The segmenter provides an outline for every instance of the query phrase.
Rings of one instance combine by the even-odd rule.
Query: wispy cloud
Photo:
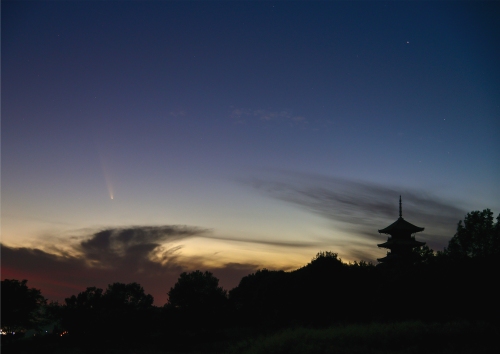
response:
[[[466,211],[460,207],[458,202],[439,198],[435,193],[407,187],[394,187],[363,181],[345,179],[292,172],[283,173],[277,172],[268,177],[250,178],[243,182],[267,195],[297,206],[311,212],[337,222],[337,225],[358,238],[373,239],[379,237],[377,230],[389,225],[398,218],[398,202],[400,194],[403,199],[403,217],[410,222],[425,228],[424,232],[419,235],[433,247],[437,249],[442,249],[453,235],[457,222],[465,215]]]
[[[57,242],[58,235],[41,239],[39,247],[22,247],[18,248],[2,245],[2,278],[28,279],[31,286],[41,288],[46,297],[60,300],[83,290],[88,286],[104,287],[113,282],[138,282],[156,298],[155,304],[161,305],[167,301],[167,292],[176,282],[181,272],[197,269],[209,270],[219,277],[222,285],[228,289],[236,286],[243,277],[266,265],[254,263],[236,263],[232,261],[218,265],[206,256],[186,256],[182,254],[183,240],[202,238],[230,242],[247,243],[280,249],[298,249],[329,250],[340,253],[352,260],[363,260],[374,261],[377,251],[376,244],[385,237],[378,234],[377,230],[390,224],[397,218],[399,194],[403,196],[403,217],[410,222],[426,228],[418,237],[437,250],[445,247],[453,234],[457,223],[466,213],[457,202],[441,199],[430,191],[387,186],[368,182],[288,172],[263,177],[246,179],[244,183],[267,195],[334,221],[335,228],[340,228],[352,236],[347,239],[331,240],[272,240],[233,236],[221,236],[206,228],[173,225],[155,226],[133,226],[129,227],[79,230],[70,236],[64,237],[62,243]],[[63,245],[64,249],[59,249],[56,244]]]
[[[248,243],[265,245],[274,246],[281,248],[305,248],[318,247],[323,245],[321,242],[301,241],[273,240],[269,239],[264,240],[262,239],[252,238],[232,237],[228,237],[213,235],[205,235],[204,238],[208,238],[213,239],[225,241],[243,243]]]
[[[235,121],[239,123],[245,123],[248,121],[261,121],[272,122],[270,121],[279,122],[287,122],[295,124],[303,123],[307,123],[307,119],[302,116],[293,114],[292,112],[286,110],[280,111],[274,111],[262,109],[251,109],[233,108],[230,113],[230,117]]]
[[[89,286],[105,287],[112,282],[138,282],[155,297],[155,304],[162,305],[167,301],[167,291],[175,284],[181,272],[199,269],[211,271],[220,279],[220,284],[227,289],[237,286],[241,278],[259,269],[262,265],[251,263],[239,263],[231,262],[214,265],[214,259],[209,259],[205,256],[182,256],[182,241],[192,238],[207,238],[233,242],[255,243],[281,247],[307,247],[308,244],[283,241],[277,242],[247,238],[243,239],[235,237],[220,237],[212,234],[212,230],[190,226],[164,225],[166,226],[136,226],[117,228],[108,228],[96,230],[88,229],[77,231],[78,236],[65,237],[64,249],[59,249],[54,243],[58,237],[45,238],[39,248],[35,247],[13,247],[2,245],[2,256],[1,260],[2,278],[28,279],[33,287],[41,288],[45,297],[59,300],[82,291]],[[44,244],[48,241],[53,243]]]
[[[182,118],[186,117],[187,114],[186,111],[181,109],[181,110],[170,111],[169,114],[171,117],[178,118]]]
[[[84,258],[96,265],[107,266],[115,266],[121,261],[126,261],[128,266],[146,260],[151,260],[152,253],[161,249],[166,242],[171,242],[206,233],[209,230],[192,227],[182,226],[135,226],[126,228],[110,228],[99,231],[92,235],[92,237],[79,243],[75,248],[81,252]],[[164,253],[169,250],[161,250]]]

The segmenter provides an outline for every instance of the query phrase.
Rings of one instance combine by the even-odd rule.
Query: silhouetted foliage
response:
[[[494,225],[493,218],[493,213],[489,208],[482,211],[472,211],[465,216],[464,221],[460,220],[457,227],[457,231],[449,243],[448,247],[445,252],[452,257],[458,258],[462,257],[475,258],[480,258],[485,259],[500,256],[500,214],[496,219],[497,221]]]
[[[138,310],[150,308],[152,306],[154,299],[150,294],[145,294],[143,287],[134,282],[129,284],[119,283],[114,283],[109,285],[103,297],[106,305],[111,308],[122,309],[127,309]]]
[[[64,299],[68,307],[77,307],[81,309],[91,310],[96,308],[102,307],[102,303],[103,289],[98,288],[94,287],[88,287],[84,292],[80,292],[77,296],[73,295],[69,298]]]
[[[242,324],[263,328],[273,328],[291,325],[324,325],[347,320],[356,320],[365,318],[369,312],[367,293],[370,288],[375,269],[374,265],[365,262],[361,262],[348,265],[342,262],[335,252],[320,252],[305,266],[293,272],[273,271],[264,269],[243,278],[238,286],[230,291],[230,300],[239,315]]]
[[[305,266],[305,268],[311,271],[326,272],[331,272],[336,269],[340,269],[345,265],[339,257],[338,259],[338,254],[330,251],[321,251],[323,252],[318,252],[308,265]]]
[[[380,309],[377,313],[378,318],[390,320],[396,319],[455,320],[465,319],[472,320],[492,320],[500,316],[500,307],[496,298],[496,281],[500,276],[500,265],[498,261],[499,222],[493,223],[493,213],[488,209],[481,211],[474,211],[467,214],[464,221],[459,221],[456,233],[445,250],[435,253],[425,245],[414,252],[421,258],[413,267],[406,269],[382,270],[379,274],[378,298],[376,302]],[[405,306],[399,308],[393,305],[395,301],[404,301]]]
[[[293,304],[293,297],[291,283],[291,274],[283,271],[274,271],[263,269],[242,278],[238,286],[230,291],[229,296],[232,304],[238,312],[239,322],[245,325],[255,325],[267,327],[273,327],[282,325],[288,322],[298,304]]]
[[[84,337],[96,339],[104,337],[113,338],[132,338],[131,333],[135,335],[143,334],[149,330],[147,317],[151,314],[147,311],[152,310],[153,297],[145,293],[143,288],[137,283],[124,284],[119,282],[108,285],[105,292],[101,288],[89,287],[83,292],[65,299],[66,306],[62,308],[62,326],[74,336]]]
[[[77,295],[73,295],[69,298],[65,298],[65,305],[62,310],[62,326],[70,332],[72,336],[82,336],[91,335],[98,336],[106,331],[105,325],[102,319],[105,313],[104,304],[102,299],[103,293],[103,289],[92,287],[88,287],[85,291],[81,292]]]
[[[441,294],[449,298],[448,303],[444,306],[448,314],[448,317],[486,320],[497,319],[500,314],[500,305],[497,298],[497,281],[500,277],[500,264],[498,260],[500,253],[500,215],[496,218],[497,222],[493,223],[493,213],[489,208],[482,211],[474,211],[467,213],[463,221],[459,221],[456,232],[444,252],[438,253],[439,264],[434,267],[437,273],[441,273],[443,279],[439,289]]]
[[[105,290],[91,287],[66,299],[64,306],[49,306],[61,319],[61,326],[83,347],[92,353],[96,347],[105,352],[119,344],[126,351],[133,347],[142,349],[146,346],[160,350],[205,352],[208,347],[217,348],[218,342],[223,341],[228,333],[270,333],[278,329],[297,326],[324,327],[336,324],[403,321],[410,320],[441,322],[467,320],[496,322],[500,314],[500,306],[496,289],[500,271],[500,264],[497,259],[500,215],[495,224],[490,210],[468,213],[464,222],[458,222],[457,232],[445,250],[436,253],[426,245],[414,249],[415,261],[400,267],[379,267],[367,262],[344,263],[335,252],[325,251],[317,253],[307,265],[290,272],[263,269],[242,278],[238,286],[227,293],[219,284],[219,280],[210,272],[195,271],[182,273],[168,293],[170,301],[161,308],[154,307],[152,298],[138,283],[112,283]],[[45,301],[38,290],[27,288],[26,281],[6,280],[2,282],[2,327],[13,317],[10,305],[23,298],[4,294],[10,287],[32,295],[30,306],[23,307],[22,318],[31,326]]]
[[[363,320],[367,317],[371,310],[369,306],[370,300],[368,293],[372,289],[372,276],[375,266],[366,263],[350,265],[342,262],[336,253],[327,251],[318,253],[309,264],[293,272],[294,278],[294,291],[300,304],[297,313],[298,322],[308,325],[319,325],[323,326],[339,322]]]
[[[227,304],[228,300],[226,291],[218,285],[219,281],[212,273],[207,271],[203,272],[197,270],[192,272],[183,272],[174,286],[168,293],[169,299],[166,307],[171,316],[177,316],[178,322],[184,326],[194,326],[207,328],[219,326],[224,321],[227,310]]]
[[[218,286],[219,280],[208,271],[204,272],[197,270],[189,273],[185,272],[181,274],[176,284],[172,287],[168,293],[169,299],[168,304],[176,308],[187,310],[195,309],[195,310],[216,305],[222,302],[226,299],[226,292],[223,288]]]
[[[434,251],[427,245],[417,247],[412,250],[412,251],[414,258],[414,265],[425,264],[429,264],[433,262],[434,258],[436,255]]]
[[[25,331],[29,329],[37,329],[43,322],[43,318],[42,307],[46,304],[46,300],[41,294],[40,289],[30,288],[27,285],[27,280],[4,279],[1,283],[1,326],[3,331],[10,332],[14,332]]]

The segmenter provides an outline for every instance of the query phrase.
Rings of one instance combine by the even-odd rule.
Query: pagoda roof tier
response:
[[[412,234],[418,232],[420,232],[424,230],[424,228],[416,226],[410,223],[405,220],[400,216],[396,221],[387,227],[383,229],[378,230],[379,233],[390,234],[390,235],[394,234],[407,233]]]
[[[376,245],[379,247],[387,248],[390,249],[395,246],[410,246],[413,248],[422,246],[426,244],[425,242],[416,241],[414,238],[404,239],[390,239],[384,243]]]

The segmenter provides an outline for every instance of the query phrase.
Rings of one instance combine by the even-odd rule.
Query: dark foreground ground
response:
[[[123,339],[114,341],[101,341],[76,339],[69,336],[63,338],[49,337],[18,340],[8,343],[2,339],[2,354],[19,353],[41,353],[74,354],[101,353],[121,354],[214,353],[335,353],[389,353],[393,354],[406,353],[500,353],[500,326],[486,323],[459,322],[426,324],[421,322],[401,322],[399,323],[378,323],[354,325],[339,325],[323,329],[301,328],[292,328],[261,334],[257,334],[242,330],[229,330],[222,332],[178,335],[174,338],[159,334],[147,340],[133,339],[133,333]]]

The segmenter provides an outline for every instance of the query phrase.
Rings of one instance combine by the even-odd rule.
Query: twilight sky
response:
[[[403,199],[403,218],[426,229],[416,237],[436,250],[442,250],[467,212],[489,208],[497,215],[500,208],[500,2],[327,1],[317,2],[286,1],[1,1],[2,105],[1,208],[2,278],[26,279],[50,299],[61,300],[90,286],[105,287],[108,283],[138,281],[160,306],[168,300],[166,294],[181,272],[197,269],[213,271],[227,290],[237,285],[241,277],[261,268],[292,270],[307,264],[319,250],[336,251],[344,261],[364,260],[376,262],[387,251],[376,246],[387,238],[376,231],[397,220],[399,194]]]

